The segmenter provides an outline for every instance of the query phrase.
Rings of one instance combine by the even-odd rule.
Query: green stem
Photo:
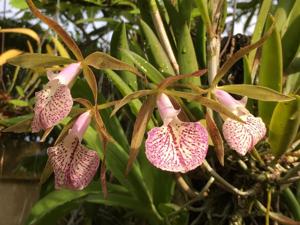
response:
[[[282,191],[282,197],[287,206],[291,212],[295,220],[300,221],[300,205],[292,191],[288,188],[287,188]]]

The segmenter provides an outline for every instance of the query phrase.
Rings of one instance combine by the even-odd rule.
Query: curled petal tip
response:
[[[172,122],[167,126],[158,127],[154,128],[148,132],[148,137],[146,141],[146,155],[149,161],[155,166],[163,170],[174,172],[187,172],[194,169],[200,165],[204,160],[206,156],[208,148],[208,135],[206,130],[199,123],[183,122],[180,121],[176,123]]]

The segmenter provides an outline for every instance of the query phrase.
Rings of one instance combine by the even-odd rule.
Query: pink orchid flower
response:
[[[81,144],[82,138],[91,120],[91,112],[87,111],[79,116],[73,126],[69,131],[65,138],[55,146],[48,148],[47,152],[49,157],[50,164],[51,164],[54,171],[55,177],[55,188],[57,189],[66,188],[74,190],[80,190],[86,187],[90,183],[94,176],[96,172],[99,165],[99,158],[96,152],[88,149]]]
[[[228,93],[222,90],[214,90],[214,92],[216,99],[244,121],[245,123],[239,122],[230,118],[226,118],[222,128],[224,137],[227,142],[231,148],[241,155],[245,155],[248,151],[252,150],[255,145],[265,136],[266,132],[266,127],[264,123],[261,118],[253,116],[245,107],[247,102],[247,98],[245,97],[239,101],[235,99]]]
[[[45,85],[43,89],[35,94],[36,98],[36,103],[34,109],[34,115],[32,123],[32,132],[38,132],[49,128],[57,124],[64,118],[68,115],[72,108],[73,102],[69,87],[70,84],[75,78],[80,71],[81,63],[73,63],[64,68],[60,73],[56,74],[48,72],[48,76],[49,82]]]
[[[148,137],[145,144],[146,148],[146,155],[149,161],[155,166],[163,170],[174,172],[186,172],[194,169],[200,165],[204,160],[206,156],[208,148],[208,134],[205,128],[198,122],[182,122],[177,116],[180,111],[175,109],[167,95],[162,93],[158,95],[157,104],[160,115],[163,121],[163,125],[160,127],[155,127],[148,132]]]

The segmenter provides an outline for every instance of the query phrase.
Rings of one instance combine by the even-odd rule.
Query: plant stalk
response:
[[[162,45],[168,56],[174,70],[175,70],[176,74],[179,74],[179,67],[175,56],[173,51],[169,40],[160,14],[155,0],[150,0],[149,3],[152,19],[157,33]]]

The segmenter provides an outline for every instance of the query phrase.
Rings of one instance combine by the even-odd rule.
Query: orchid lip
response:
[[[208,148],[208,135],[206,129],[197,122],[183,122],[176,117],[180,111],[175,109],[169,98],[166,94],[163,93],[158,95],[157,100],[157,104],[160,115],[163,121],[163,126],[154,128],[148,132],[148,136],[145,143],[146,149],[146,155],[149,161],[155,166],[163,170],[174,172],[186,172],[196,168],[198,166],[204,161]]]

